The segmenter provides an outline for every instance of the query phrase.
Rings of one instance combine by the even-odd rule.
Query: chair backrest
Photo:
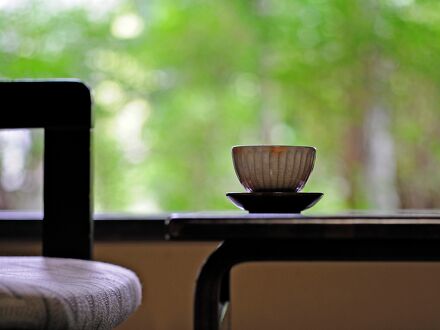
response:
[[[93,224],[92,219],[91,163],[91,137],[92,121],[91,98],[89,89],[81,81],[70,79],[61,80],[34,80],[0,81],[0,105],[2,117],[0,121],[0,128],[6,129],[23,128],[44,128],[44,188],[43,203],[44,207],[43,234],[43,256],[92,259]]]

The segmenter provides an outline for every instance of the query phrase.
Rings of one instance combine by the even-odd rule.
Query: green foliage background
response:
[[[88,83],[94,90],[95,110],[94,160],[96,210],[153,212],[175,210],[234,209],[224,196],[226,191],[242,191],[233,171],[230,150],[232,145],[266,143],[317,146],[318,152],[317,165],[305,191],[322,191],[327,195],[313,210],[328,212],[341,209],[374,207],[367,197],[372,192],[365,188],[365,150],[364,122],[378,97],[386,106],[391,119],[389,129],[395,143],[396,177],[394,183],[399,199],[399,207],[431,208],[440,206],[440,109],[440,3],[436,0],[225,0],[75,1],[0,1],[0,78],[25,78],[78,77]],[[39,167],[36,154],[30,154],[29,167]],[[6,207],[15,207],[13,198]]]

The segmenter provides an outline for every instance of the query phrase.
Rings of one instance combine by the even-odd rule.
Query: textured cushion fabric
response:
[[[139,306],[141,299],[141,288],[139,280],[132,271],[118,266],[94,261],[40,257],[0,257],[0,329],[111,329],[123,321]]]

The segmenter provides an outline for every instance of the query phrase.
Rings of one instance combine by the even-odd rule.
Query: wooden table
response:
[[[230,306],[229,277],[232,267],[243,262],[262,261],[440,261],[440,212],[417,212],[412,211],[389,214],[369,213],[351,213],[328,216],[309,216],[274,214],[258,214],[252,215],[242,212],[215,212],[166,214],[154,215],[94,214],[95,238],[99,241],[161,241],[165,240],[184,241],[222,241],[220,245],[208,258],[202,267],[196,284],[194,318],[194,329],[199,330],[215,330],[228,327]],[[0,239],[34,240],[41,236],[42,222],[42,213],[2,211],[0,215]]]
[[[222,241],[218,248],[210,255],[201,269],[197,281],[195,295],[194,330],[214,330],[230,328],[230,287],[229,280],[231,268],[239,263],[261,261],[435,261],[440,261],[440,213],[403,212],[394,214],[356,213],[333,216],[307,216],[279,214],[207,213],[172,214],[167,224],[169,239],[174,240],[207,241]]]

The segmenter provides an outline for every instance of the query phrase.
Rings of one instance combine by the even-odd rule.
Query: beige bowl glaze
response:
[[[316,153],[315,147],[262,145],[260,146],[236,146],[232,148],[232,154],[235,171],[239,180],[248,192],[261,192],[265,191],[278,192],[298,192],[304,187],[313,169]]]

